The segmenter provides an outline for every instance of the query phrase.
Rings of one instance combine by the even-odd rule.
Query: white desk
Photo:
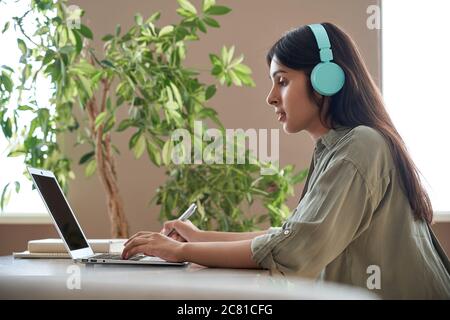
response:
[[[0,299],[370,299],[375,297],[365,290],[302,280],[295,278],[285,278],[278,275],[271,275],[267,270],[219,269],[207,268],[192,264],[185,267],[153,266],[94,265],[74,264],[70,259],[15,259],[11,256],[0,257]],[[76,288],[79,283],[80,289]]]

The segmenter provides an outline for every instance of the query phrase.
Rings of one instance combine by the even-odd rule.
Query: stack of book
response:
[[[68,259],[70,256],[66,249],[61,239],[40,239],[38,240],[32,240],[28,241],[27,250],[22,252],[13,252],[13,256],[16,258],[57,258]],[[96,253],[121,253],[124,247],[123,245],[126,239],[88,239],[88,242],[95,254]]]

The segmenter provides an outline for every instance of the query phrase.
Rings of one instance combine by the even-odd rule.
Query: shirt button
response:
[[[284,235],[289,235],[290,234],[290,230],[289,229],[285,229],[287,230],[284,230],[283,234],[284,232]]]

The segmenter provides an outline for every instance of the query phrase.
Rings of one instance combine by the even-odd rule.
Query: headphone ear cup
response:
[[[312,72],[310,77],[312,85],[315,91],[322,95],[326,96],[330,96],[335,94],[342,89],[345,82],[345,74],[340,66],[332,62],[321,62],[315,66]]]

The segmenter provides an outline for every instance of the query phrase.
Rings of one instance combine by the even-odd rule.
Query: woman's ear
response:
[[[314,90],[313,89],[314,100],[320,103],[317,104],[321,105],[326,97],[320,94]]]
[[[313,95],[313,99],[316,105],[321,109],[328,106],[330,103],[330,97],[328,96],[324,96],[318,93],[317,93],[314,89],[312,93]]]

